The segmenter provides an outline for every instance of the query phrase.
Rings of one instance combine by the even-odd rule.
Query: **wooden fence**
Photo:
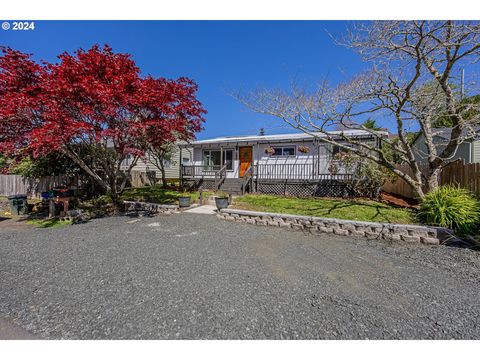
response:
[[[31,198],[40,198],[42,192],[47,191],[55,187],[62,186],[67,186],[72,184],[72,179],[69,178],[63,175],[55,176],[47,176],[36,179],[23,177],[19,175],[0,175],[0,196],[7,196],[15,194],[24,194]],[[77,186],[77,180],[73,180]]]
[[[459,185],[468,189],[480,196],[480,163],[463,164],[463,160],[457,160],[447,165],[442,171],[440,175],[439,182],[440,185],[452,184]],[[398,178],[393,182],[387,182],[382,188],[382,190],[409,198],[415,198],[415,194],[409,185],[403,180]],[[399,165],[397,168],[411,175],[413,174],[407,165]],[[429,166],[425,165],[420,167],[425,174]]]
[[[156,172],[154,171],[149,171],[145,172],[141,171],[131,171],[130,178],[131,186],[134,187],[141,187],[154,185],[156,182]]]

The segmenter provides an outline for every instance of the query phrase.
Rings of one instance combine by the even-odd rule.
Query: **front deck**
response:
[[[311,164],[255,164],[251,175],[254,179],[277,180],[342,180],[346,181],[351,180],[352,174],[340,174],[320,173],[316,171],[316,167]],[[230,172],[236,174],[236,178],[243,179],[252,168],[247,169],[242,177],[240,169],[228,170],[226,166],[183,165],[181,165],[181,177],[183,180],[198,179],[211,179],[220,178]]]
[[[254,192],[269,194],[305,196],[349,196],[351,192],[351,183],[354,177],[350,174],[339,174],[321,173],[317,171],[318,167],[313,164],[260,164],[256,163],[245,169],[239,169],[227,170],[228,166],[181,165],[181,178],[182,186],[213,190],[222,190],[227,182],[229,190],[233,184],[237,184],[239,193]]]

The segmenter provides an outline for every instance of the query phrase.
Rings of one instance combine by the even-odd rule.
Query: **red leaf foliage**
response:
[[[66,53],[59,55],[57,63],[35,62],[30,55],[8,48],[3,48],[0,58],[0,151],[11,154],[26,151],[36,156],[59,150],[65,146],[84,143],[108,143],[121,155],[131,154],[140,155],[144,153],[147,143],[158,145],[179,139],[192,140],[203,124],[205,111],[197,98],[198,85],[192,80],[187,78],[172,79],[143,77],[129,54],[114,53],[108,45],[101,48],[97,45],[86,51],[81,49],[72,54]]]

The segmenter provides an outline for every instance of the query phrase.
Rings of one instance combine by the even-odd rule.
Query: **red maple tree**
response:
[[[193,80],[186,78],[171,79],[147,77],[141,77],[139,69],[129,54],[115,53],[107,44],[102,48],[97,45],[86,51],[81,49],[72,54],[64,53],[58,56],[59,63],[35,62],[29,54],[3,47],[0,59],[0,151],[8,155],[31,154],[38,156],[58,151],[71,159],[109,193],[115,202],[124,189],[132,168],[139,157],[143,156],[149,144],[159,144],[179,140],[191,140],[200,129],[206,112],[197,98],[197,85]],[[128,156],[131,160],[127,169],[122,169],[121,164]]]

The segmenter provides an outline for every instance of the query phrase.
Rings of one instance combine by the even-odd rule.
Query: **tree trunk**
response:
[[[442,170],[442,168],[436,168],[432,170],[430,170],[430,173],[427,179],[427,192],[430,192],[436,190],[439,186],[439,177]]]
[[[121,209],[121,205],[119,201],[120,199],[120,193],[116,182],[117,180],[117,176],[114,176],[110,186],[111,186],[110,196],[112,200],[112,202],[114,214],[118,214],[119,213]]]
[[[161,174],[162,181],[162,185],[165,189],[166,188],[168,184],[167,183],[166,175],[165,171],[165,168],[163,162],[164,161],[160,161],[160,166],[159,166]]]

